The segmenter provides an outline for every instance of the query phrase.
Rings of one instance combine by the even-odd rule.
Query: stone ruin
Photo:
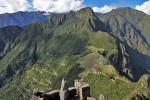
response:
[[[89,84],[86,83],[82,80],[75,80],[74,83],[74,87],[69,87],[67,81],[66,81],[63,79],[62,81],[60,90],[54,90],[46,93],[37,91],[35,92],[34,90],[34,94],[32,98],[34,100],[97,100],[93,98],[91,97],[90,96],[90,88]]]

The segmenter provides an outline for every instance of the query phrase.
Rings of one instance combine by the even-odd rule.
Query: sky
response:
[[[76,11],[84,7],[90,6],[95,12],[105,13],[109,12],[113,9],[119,8],[122,7],[130,7],[134,9],[142,11],[147,14],[150,15],[150,0],[0,0],[0,14],[5,13],[12,13],[20,11],[42,11],[55,13],[59,13],[70,12],[68,11],[72,10]]]

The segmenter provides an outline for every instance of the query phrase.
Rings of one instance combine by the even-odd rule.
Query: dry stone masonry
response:
[[[47,93],[36,91],[34,91],[34,96],[33,94],[32,100],[97,100],[95,99],[94,98],[90,96],[90,85],[86,83],[82,80],[75,80],[74,83],[74,87],[69,87],[67,81],[66,81],[63,79],[62,81],[60,90],[54,90]]]

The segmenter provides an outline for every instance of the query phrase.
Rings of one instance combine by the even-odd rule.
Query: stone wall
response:
[[[95,100],[93,99],[89,99],[91,98],[90,95],[90,85],[86,83],[82,80],[75,80],[74,83],[74,87],[69,87],[67,81],[66,81],[63,79],[62,81],[60,90],[54,90],[47,93],[36,91],[34,91],[34,94],[32,98],[34,100]]]

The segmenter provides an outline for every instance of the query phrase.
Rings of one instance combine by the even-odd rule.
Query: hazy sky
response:
[[[140,10],[150,15],[150,0],[0,0],[0,14],[5,13],[11,13],[21,11],[37,11],[35,10],[50,12],[58,13],[67,12],[71,10],[75,10],[75,11],[81,8],[88,6],[92,7],[92,8],[95,12],[99,12],[104,13],[111,11],[113,9],[115,9],[121,7],[130,7],[134,9]]]

